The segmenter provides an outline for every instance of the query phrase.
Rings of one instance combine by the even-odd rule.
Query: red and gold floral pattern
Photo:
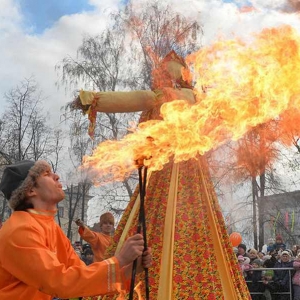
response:
[[[229,240],[225,225],[218,201],[213,188],[206,164],[203,158],[179,163],[179,167],[174,244],[173,275],[173,299],[226,299],[223,293],[216,256],[213,243],[207,206],[203,200],[204,196],[209,194],[209,199],[217,225],[219,237],[221,241],[227,264],[231,271],[231,278],[237,295],[236,299],[245,300],[251,299],[245,282],[239,271],[236,258]],[[148,184],[145,205],[147,225],[148,243],[152,250],[153,258],[153,264],[149,271],[150,299],[157,299],[159,282],[165,217],[173,162],[170,162],[163,170],[152,173]],[[109,256],[113,255],[119,239],[127,222],[138,193],[137,189],[130,202],[119,224],[114,236],[114,243],[107,254]],[[136,233],[137,214],[130,231],[129,235]],[[143,276],[139,275],[135,282],[143,281]],[[102,299],[111,299],[108,295]]]

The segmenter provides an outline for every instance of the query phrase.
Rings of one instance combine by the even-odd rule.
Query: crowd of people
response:
[[[300,300],[300,245],[294,245],[291,249],[287,249],[286,245],[280,235],[277,235],[275,239],[270,238],[267,244],[263,247],[261,251],[251,248],[247,249],[246,244],[241,244],[236,248],[234,249],[236,253],[240,270],[246,281],[253,300],[269,300],[273,299],[280,300]]]

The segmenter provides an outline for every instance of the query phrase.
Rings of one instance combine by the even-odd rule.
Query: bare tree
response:
[[[3,131],[0,147],[3,158],[5,158],[7,163],[12,163],[19,160],[28,159],[38,159],[44,155],[48,154],[48,138],[51,131],[46,122],[46,115],[42,113],[42,93],[38,88],[37,84],[33,78],[23,80],[17,87],[12,89],[4,96],[8,104],[8,107],[4,114],[5,121]]]
[[[56,165],[58,161],[58,154],[62,149],[57,144],[53,143],[53,131],[47,122],[47,115],[43,110],[43,103],[44,99],[35,79],[33,77],[28,79],[24,79],[20,84],[13,88],[4,95],[7,105],[6,109],[0,120],[0,146],[1,166],[11,164],[17,161],[27,159],[31,160],[46,159]],[[3,221],[10,212],[5,200],[2,204],[1,218]],[[57,156],[52,156],[56,152]]]

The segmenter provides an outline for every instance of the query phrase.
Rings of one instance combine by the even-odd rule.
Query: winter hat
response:
[[[273,277],[274,275],[274,271],[272,270],[266,270],[264,274],[264,276],[268,276]]]
[[[276,237],[276,242],[278,240],[282,241],[282,236],[278,234]]]
[[[271,258],[271,255],[266,255],[263,257],[263,261],[265,261]]]
[[[51,170],[50,165],[45,161],[38,161],[36,162],[28,160],[24,160],[7,166],[4,171],[0,185],[0,189],[9,203],[9,205],[13,210],[25,200],[26,195],[27,191],[31,189],[35,185],[37,177],[39,177],[41,173],[47,170]]]
[[[100,227],[105,223],[111,223],[114,227],[115,222],[114,220],[114,216],[109,212],[107,212],[105,213],[100,216]]]
[[[262,265],[262,261],[259,259],[254,259],[251,264],[253,265],[254,264],[258,264],[256,265],[260,266]]]
[[[83,252],[84,256],[90,255],[94,255],[94,254],[91,248],[86,248]]]
[[[281,256],[284,255],[286,255],[291,256],[290,252],[286,250],[284,250],[283,252],[282,250]]]
[[[239,243],[238,248],[243,248],[245,252],[246,250],[247,249],[245,244],[240,244]]]
[[[238,257],[238,261],[243,261],[244,263],[244,256],[240,255]]]
[[[244,257],[244,262],[245,264],[249,264],[250,262],[250,258],[248,257]]]

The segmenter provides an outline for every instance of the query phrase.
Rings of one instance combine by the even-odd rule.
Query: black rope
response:
[[[140,207],[138,220],[137,233],[141,233],[141,232],[143,228],[144,247],[144,251],[146,251],[148,247],[147,244],[147,234],[146,225],[145,212],[144,203],[146,192],[147,169],[147,167],[139,167],[138,169],[139,179],[140,201]],[[135,282],[137,263],[137,259],[135,259],[133,263],[131,281],[129,297],[129,300],[133,300],[133,295]],[[149,295],[150,295],[149,290],[149,283],[148,268],[144,268],[145,274],[145,278],[146,296],[146,300],[150,300]],[[142,174],[142,170],[144,170],[143,175]]]

